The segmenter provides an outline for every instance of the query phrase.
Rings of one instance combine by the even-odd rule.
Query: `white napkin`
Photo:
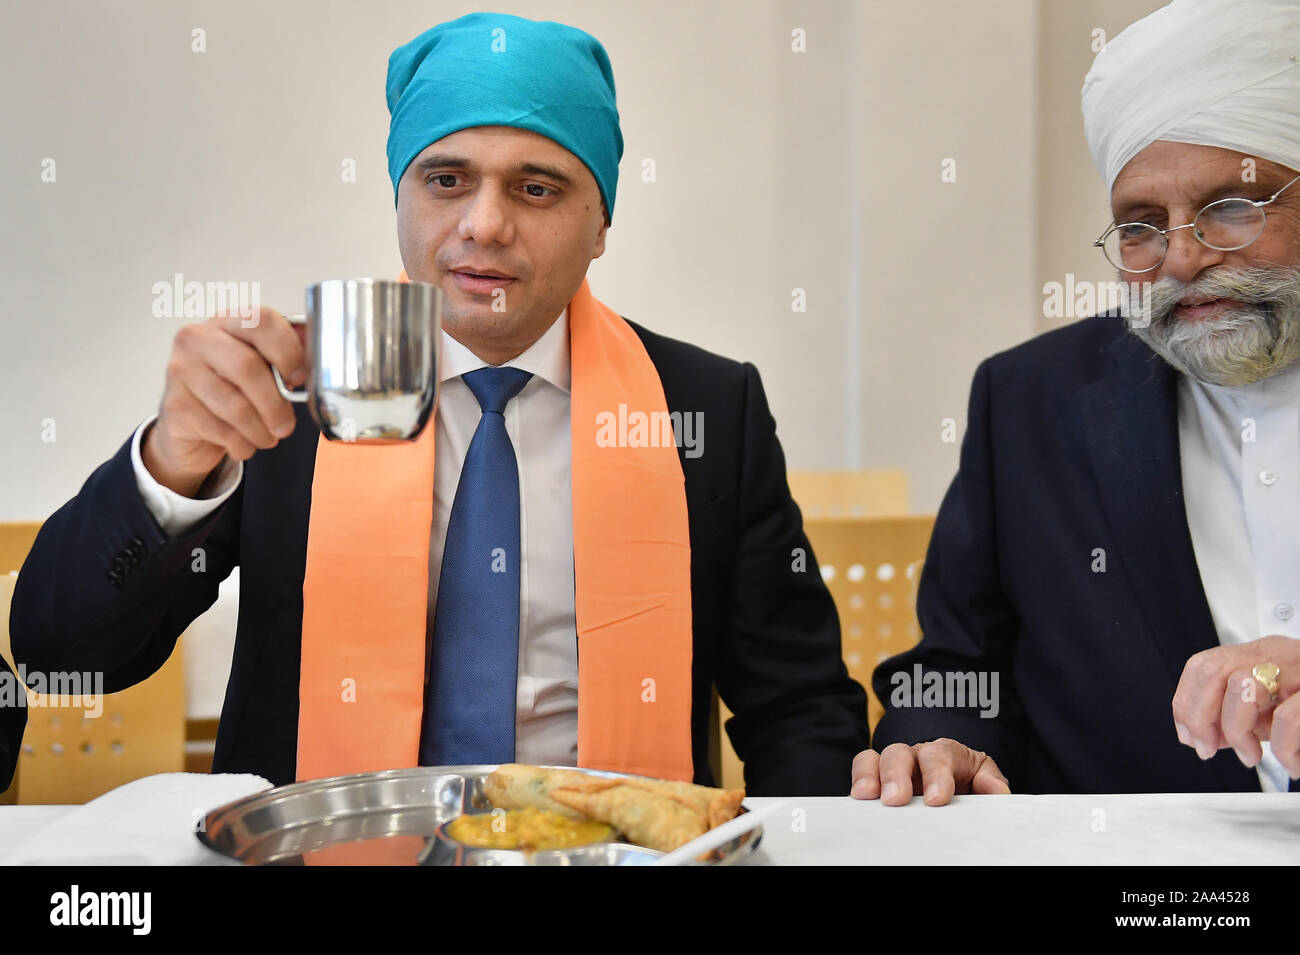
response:
[[[9,865],[73,864],[82,865],[199,865],[222,864],[231,861],[202,845],[195,836],[207,811],[272,786],[265,778],[250,774],[224,774],[168,773],[134,780],[78,807],[45,828],[2,861]]]

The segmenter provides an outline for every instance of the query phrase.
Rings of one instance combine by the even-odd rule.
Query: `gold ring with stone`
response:
[[[1279,682],[1280,668],[1272,662],[1261,662],[1252,668],[1252,676],[1269,691],[1271,700],[1276,701],[1279,691]]]

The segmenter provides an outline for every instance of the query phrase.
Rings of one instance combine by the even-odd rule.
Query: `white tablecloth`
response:
[[[7,805],[0,808],[0,862],[7,863],[12,853],[34,836],[78,807],[70,805],[33,805],[13,806]]]
[[[82,806],[47,808],[62,810],[38,829],[27,829],[20,838],[14,831],[31,821],[31,811],[40,807],[0,807],[7,811],[0,818],[0,843],[15,847],[0,860],[7,864],[142,865],[194,865],[226,863],[227,859],[200,844],[195,834],[208,810],[270,787],[270,782],[257,775],[166,773],[134,780]],[[9,809],[14,811],[13,824],[9,824]]]
[[[886,807],[877,801],[861,802],[848,797],[791,799],[791,810],[766,820],[758,861],[796,865],[951,865],[974,864],[1169,865],[1295,864],[1300,858],[1300,795],[1281,793],[1220,793],[1208,794],[958,796],[946,807],[927,807],[918,797],[905,807]],[[760,805],[771,800],[750,799],[747,805]]]
[[[957,797],[949,807],[926,807],[918,798],[903,808],[839,797],[789,798],[789,808],[765,820],[762,844],[750,861],[755,864],[834,865],[1056,864],[1114,865],[1185,864],[1228,865],[1294,864],[1300,860],[1300,795],[1277,793],[1076,796],[999,796]],[[155,821],[170,820],[166,830],[141,837],[137,823],[100,820],[89,807],[0,806],[0,861],[24,863],[36,860],[96,864],[114,861],[208,864],[222,860],[199,844],[185,823],[197,805],[214,806],[260,787],[253,777],[190,776],[181,787],[173,776],[134,782],[135,798]],[[94,844],[83,849],[88,824],[99,828]],[[745,804],[757,808],[773,800],[751,797]]]

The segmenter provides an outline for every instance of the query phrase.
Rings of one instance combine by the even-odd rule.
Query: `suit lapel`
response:
[[[1118,552],[1118,569],[1127,576],[1150,633],[1171,677],[1176,684],[1190,655],[1220,644],[1197,566],[1183,496],[1177,408],[1177,373],[1128,332],[1109,346],[1110,370],[1080,390],[1080,405],[1091,467],[1100,493],[1107,522]],[[1230,751],[1222,751],[1210,764],[1228,789],[1258,788],[1258,775],[1242,766]]]
[[[1191,654],[1219,644],[1200,578],[1186,516],[1181,474],[1175,372],[1139,341],[1127,334],[1110,345],[1111,369],[1081,390],[1081,406],[1090,460],[1112,537],[1118,546],[1119,568],[1131,582],[1141,610],[1166,666],[1176,681]]]

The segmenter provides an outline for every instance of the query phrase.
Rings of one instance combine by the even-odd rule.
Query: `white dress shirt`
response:
[[[1250,642],[1271,635],[1300,638],[1297,610],[1300,606],[1300,369],[1298,365],[1251,385],[1236,387],[1208,385],[1181,375],[1177,389],[1181,465],[1186,511],[1197,563],[1221,645]],[[1265,741],[1258,773],[1264,791],[1287,791],[1290,778]]]
[[[577,658],[572,515],[569,335],[566,309],[532,347],[506,364],[534,374],[503,414],[519,465],[521,533],[520,593],[520,638],[516,704],[516,761],[535,764],[577,765]],[[429,555],[428,629],[432,630],[445,536],[464,459],[481,414],[478,402],[460,376],[488,364],[443,331],[439,366],[440,388],[435,428],[434,516]],[[133,439],[132,459],[141,496],[167,536],[174,536],[204,518],[233,493],[243,476],[243,462],[226,457],[205,486],[212,498],[188,499],[160,485],[144,467],[139,450],[141,437],[156,415],[139,426]]]

